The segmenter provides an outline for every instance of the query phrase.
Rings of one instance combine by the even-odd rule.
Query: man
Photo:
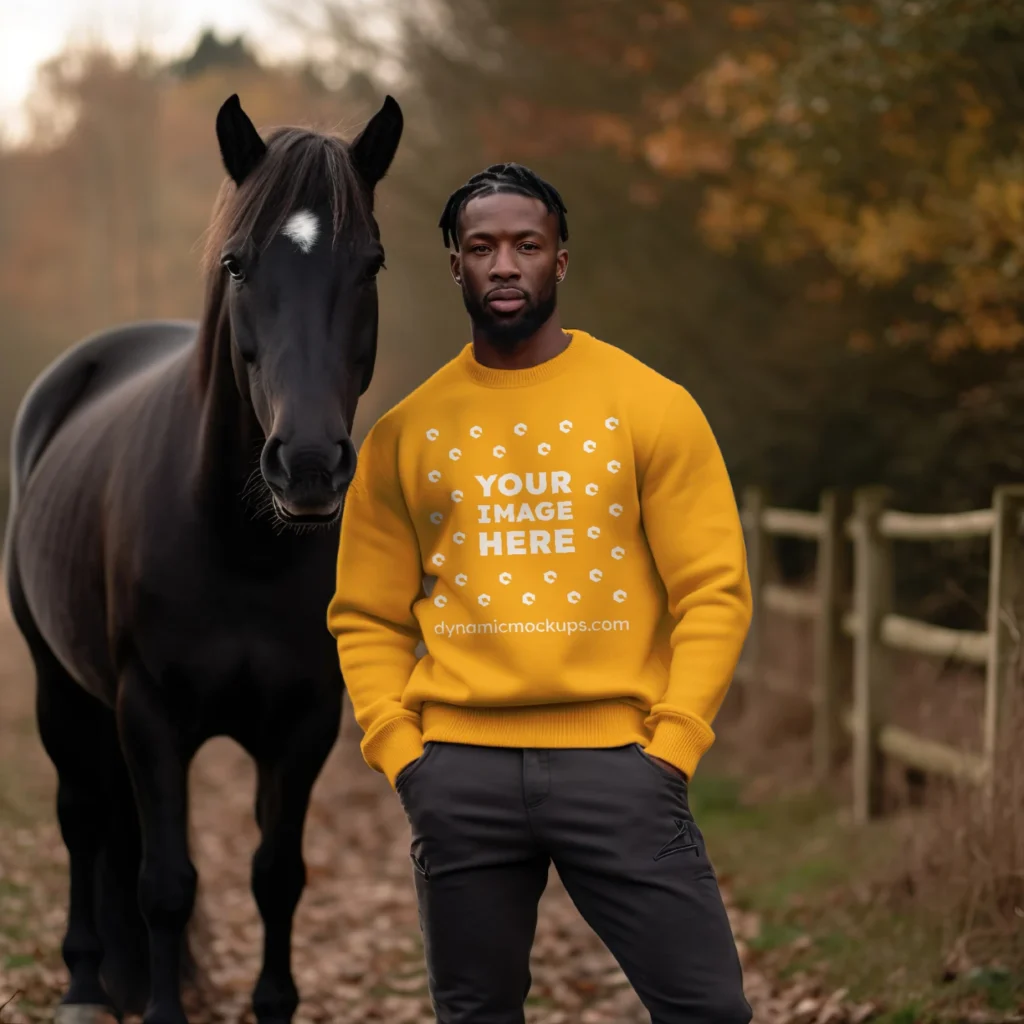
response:
[[[504,163],[477,175],[449,198],[440,226],[472,325],[472,343],[376,423],[364,442],[343,518],[336,593],[327,615],[363,740],[363,758],[395,786],[412,826],[412,854],[432,1000],[441,1024],[523,1023],[538,903],[553,861],[571,898],[622,967],[656,1024],[745,1024],[751,1019],[731,931],[703,838],[688,808],[687,781],[714,738],[711,725],[727,690],[749,624],[751,597],[740,521],[726,468],[708,423],[687,391],[618,349],[560,324],[555,296],[568,266],[566,210],[556,190],[522,166]]]

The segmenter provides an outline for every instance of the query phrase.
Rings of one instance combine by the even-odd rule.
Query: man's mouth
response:
[[[486,300],[488,305],[496,312],[501,315],[510,315],[516,313],[526,305],[526,295],[518,289],[497,289],[489,293]]]

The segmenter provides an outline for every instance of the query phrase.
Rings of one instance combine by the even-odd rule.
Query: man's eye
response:
[[[527,251],[533,251],[539,248],[536,244],[532,243],[524,243],[521,248]]]

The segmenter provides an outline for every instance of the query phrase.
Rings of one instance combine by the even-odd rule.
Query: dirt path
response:
[[[302,1001],[296,1022],[417,1024],[434,1020],[426,994],[408,847],[409,829],[399,803],[383,779],[362,764],[353,717],[347,715],[342,736],[315,789],[305,841],[309,884],[296,916],[294,966]],[[0,1015],[4,1024],[49,1020],[66,977],[59,953],[64,920],[66,858],[52,812],[53,772],[41,751],[31,715],[31,678],[20,640],[0,608],[0,825],[0,1003],[21,991]],[[252,817],[254,774],[250,761],[231,742],[217,740],[202,750],[193,768],[193,808],[201,900],[209,930],[204,966],[213,989],[191,1018],[194,1024],[252,1021],[247,1006],[258,966],[261,926],[247,883],[258,832]],[[533,960],[534,983],[527,1015],[528,1024],[630,1024],[649,1020],[612,958],[579,917],[554,873],[543,898]],[[748,964],[745,985],[758,1022],[828,1023],[860,1019],[806,985],[779,990]],[[739,912],[732,912],[742,954],[757,924]]]

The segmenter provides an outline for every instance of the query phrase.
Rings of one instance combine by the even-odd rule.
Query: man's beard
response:
[[[483,300],[470,295],[464,281],[462,289],[464,305],[477,332],[496,347],[510,349],[533,336],[552,317],[557,305],[557,291],[553,282],[547,295],[536,301],[524,292],[525,305],[515,317],[510,318],[502,317],[491,310]]]

